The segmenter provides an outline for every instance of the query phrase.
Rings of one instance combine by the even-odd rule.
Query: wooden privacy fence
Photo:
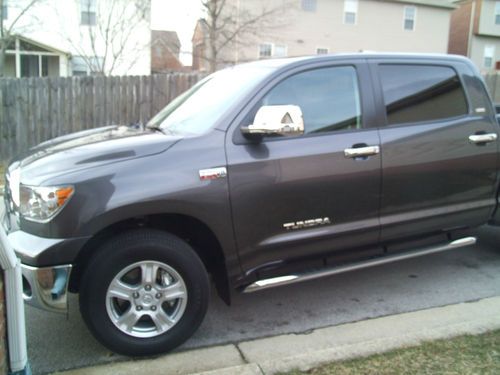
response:
[[[38,78],[8,78],[0,79],[0,162],[8,160],[15,155],[45,140],[76,131],[114,124],[124,124],[145,123],[170,101],[201,79],[203,75],[195,73],[174,73],[146,76],[106,77],[102,76]]]

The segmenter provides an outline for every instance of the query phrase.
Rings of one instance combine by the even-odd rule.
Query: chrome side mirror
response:
[[[304,125],[302,112],[299,106],[293,105],[275,105],[273,106],[262,106],[258,111],[255,117],[253,124],[245,127],[241,127],[241,132],[245,135],[274,135],[291,136],[302,135],[304,132]]]

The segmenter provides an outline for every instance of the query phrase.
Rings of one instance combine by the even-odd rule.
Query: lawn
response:
[[[343,375],[416,374],[500,374],[500,330],[476,336],[461,336],[456,338],[436,341],[425,343],[419,346],[395,350],[390,352],[357,359],[331,363],[305,372],[297,371],[292,371],[281,375]]]

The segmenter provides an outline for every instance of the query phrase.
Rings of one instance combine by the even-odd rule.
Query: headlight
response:
[[[21,172],[20,168],[17,168],[12,171],[8,177],[9,185],[9,189],[11,196],[12,200],[15,204],[17,208],[20,204],[19,189],[20,182]]]
[[[20,213],[25,219],[37,222],[47,222],[57,214],[67,203],[73,194],[74,190],[73,186],[43,187],[37,187],[27,186],[20,184],[20,204],[19,209]]]

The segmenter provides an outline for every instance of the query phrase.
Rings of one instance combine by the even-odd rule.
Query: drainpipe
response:
[[[7,240],[5,232],[0,229],[0,242],[4,246],[0,246],[0,265],[4,272],[5,296],[6,309],[8,346],[10,370],[9,374],[14,375],[31,375],[27,354],[24,302],[22,295],[22,280],[20,260],[16,256],[14,251]]]

